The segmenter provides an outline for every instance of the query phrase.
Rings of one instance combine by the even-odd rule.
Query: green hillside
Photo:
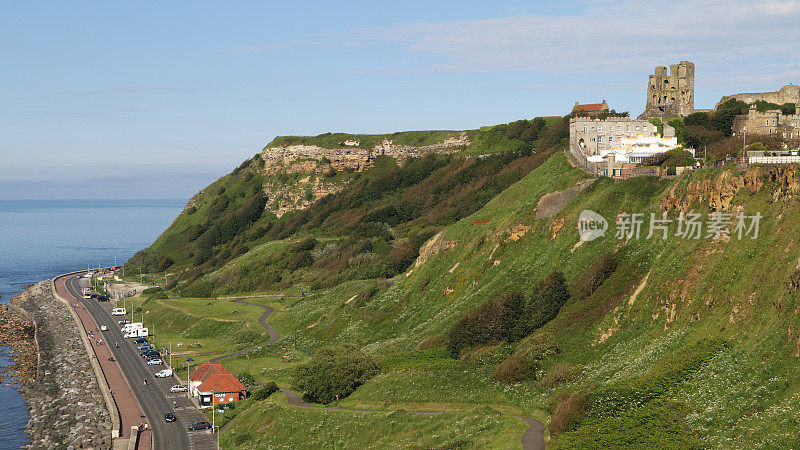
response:
[[[252,354],[222,361],[230,370],[289,388],[297,386],[298,369],[315,361],[321,348],[352,343],[378,365],[378,372],[330,405],[386,413],[308,410],[291,406],[278,393],[228,414],[222,441],[226,447],[244,448],[304,445],[305,429],[317,430],[318,445],[516,447],[526,427],[515,415],[538,418],[547,424],[548,446],[555,448],[622,448],[636,446],[678,448],[791,448],[796,442],[800,345],[797,193],[799,173],[797,167],[697,170],[673,179],[644,177],[627,180],[591,179],[541,136],[530,153],[519,149],[476,158],[466,154],[424,158],[401,165],[385,160],[370,171],[356,174],[343,191],[295,213],[279,218],[253,215],[251,163],[206,189],[193,214],[183,213],[152,247],[129,262],[175,273],[167,291],[146,295],[135,302],[170,339],[201,340],[209,350],[230,351],[266,340],[253,324],[258,311],[220,299],[187,299],[244,293],[262,295],[247,301],[276,308],[268,320],[284,338]],[[762,214],[758,236],[691,239],[675,235],[678,223],[673,222],[666,239],[647,235],[651,212],[659,219],[665,210],[674,222],[680,211],[706,215],[717,210],[736,216]],[[231,231],[233,238],[213,246],[214,256],[198,265],[188,250],[204,246],[186,238],[195,226]],[[574,226],[582,210],[594,210],[610,222],[606,236],[582,243]],[[643,233],[637,238],[617,239],[615,219],[620,213],[643,213]],[[432,417],[393,415],[394,410],[449,412]],[[222,212],[214,213],[221,189],[230,198]],[[348,428],[352,422],[370,424],[370,434]],[[436,438],[414,430],[437,429]]]

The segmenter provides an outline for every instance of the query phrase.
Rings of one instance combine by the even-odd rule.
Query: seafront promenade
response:
[[[106,342],[103,335],[93,317],[82,304],[82,299],[75,298],[68,290],[65,283],[66,279],[73,274],[59,276],[54,279],[54,287],[56,295],[67,303],[79,321],[91,348],[90,357],[95,358],[100,368],[105,383],[115,409],[111,414],[117,414],[119,425],[120,437],[115,439],[115,448],[128,448],[130,438],[135,436],[131,436],[131,427],[147,422],[132,390],[116,361],[111,361],[112,354],[109,345],[115,344]],[[151,431],[142,431],[138,437],[138,444],[137,449],[146,450],[151,449]]]

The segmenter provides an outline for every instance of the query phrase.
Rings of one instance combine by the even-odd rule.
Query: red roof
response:
[[[233,392],[241,392],[246,390],[245,386],[233,375],[229,373],[223,374],[210,374],[197,389],[202,392],[228,393]]]
[[[595,103],[591,104],[582,104],[576,105],[573,109],[573,111],[585,111],[600,110],[604,108],[604,107],[603,103]]]
[[[206,362],[196,368],[189,377],[189,381],[204,381],[207,376],[214,374],[231,374],[220,364],[213,364],[209,362]]]

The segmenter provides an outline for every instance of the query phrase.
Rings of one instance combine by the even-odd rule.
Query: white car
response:
[[[160,377],[158,378],[165,377],[169,377],[173,376],[173,371],[170,369],[164,369],[154,374],[155,377]]]
[[[147,365],[162,365],[163,363],[164,362],[160,359],[153,359],[147,361]]]
[[[102,325],[100,328],[101,331],[107,331],[108,329],[106,325]]]
[[[174,385],[170,388],[170,392],[172,393],[183,392],[187,392],[188,390],[189,389],[185,386],[181,385]]]

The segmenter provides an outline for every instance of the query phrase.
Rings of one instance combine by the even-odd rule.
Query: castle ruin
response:
[[[694,112],[694,91],[695,69],[694,63],[687,61],[682,61],[678,64],[672,64],[668,73],[665,66],[656,67],[654,73],[649,76],[645,111],[640,115],[638,119],[653,118],[671,118],[684,117]]]
[[[736,99],[752,105],[757,101],[764,101],[780,105],[787,103],[793,103],[800,106],[800,85],[789,84],[774,92],[752,93],[741,93],[723,97],[715,107],[718,108],[721,104],[730,99]]]

